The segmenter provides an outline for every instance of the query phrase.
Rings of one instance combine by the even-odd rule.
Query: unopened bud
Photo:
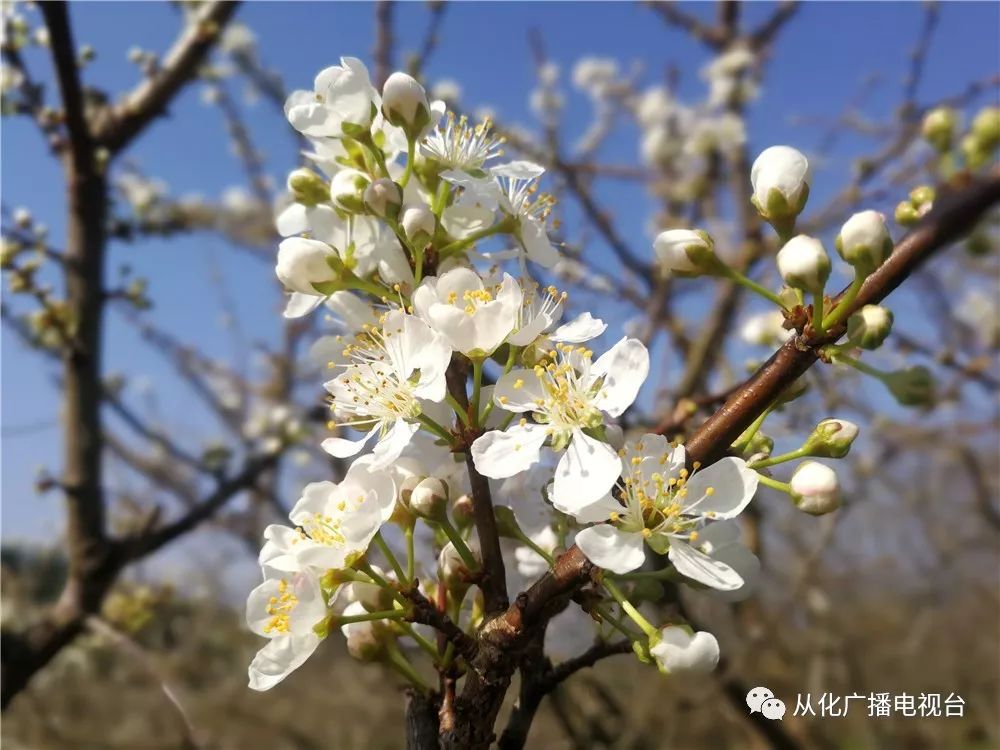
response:
[[[424,205],[413,205],[405,208],[402,212],[400,223],[407,239],[416,244],[420,244],[429,240],[435,232],[436,222],[435,215]]]
[[[777,228],[789,231],[794,225],[795,219],[804,207],[808,198],[811,181],[811,170],[807,159],[800,151],[787,146],[773,146],[762,152],[755,161],[751,170],[751,181],[753,189],[752,201],[762,217]]]
[[[710,275],[718,273],[725,267],[715,254],[713,240],[706,232],[687,229],[675,229],[661,232],[654,241],[654,249],[662,267],[673,274],[691,277],[701,275]]]
[[[823,515],[838,509],[841,503],[839,480],[833,469],[816,461],[805,461],[796,468],[790,480],[790,485],[796,505],[801,510],[812,515]]]
[[[744,453],[752,455],[756,457],[765,458],[770,456],[773,450],[774,444],[774,439],[758,429],[749,442],[744,450]]]
[[[416,139],[430,123],[430,108],[424,87],[411,76],[401,72],[394,72],[385,82],[382,95],[382,112],[389,123],[400,128],[412,139]]]
[[[845,222],[835,241],[836,250],[845,261],[862,273],[869,274],[886,260],[892,252],[893,244],[883,215],[877,211],[870,210],[856,213]]]
[[[348,651],[352,657],[362,661],[371,661],[378,660],[383,654],[385,647],[385,639],[390,636],[386,629],[385,625],[374,621],[360,621],[362,622],[345,623],[339,627],[346,640]],[[353,602],[344,609],[343,616],[352,616],[364,614],[368,612],[360,602]]]
[[[950,148],[957,122],[957,116],[953,109],[946,107],[939,107],[930,111],[925,117],[922,124],[922,135],[938,152],[945,152]]]
[[[848,338],[852,344],[865,349],[873,350],[881,346],[891,331],[894,318],[892,312],[887,308],[876,305],[865,305],[848,319]]]
[[[982,150],[988,153],[1000,146],[1000,107],[992,106],[980,111],[973,120],[970,129],[970,134],[976,138]]]
[[[346,211],[353,213],[360,213],[364,211],[364,193],[370,182],[368,177],[363,173],[354,169],[342,169],[333,176],[330,187],[330,196],[334,204]]]
[[[917,365],[885,375],[884,382],[900,405],[920,407],[933,405],[935,392],[935,383],[931,373],[925,366]]]
[[[420,517],[431,520],[436,520],[442,518],[446,511],[446,506],[448,499],[448,490],[446,484],[441,480],[435,477],[427,477],[415,485],[410,495],[409,506],[412,512]]]
[[[821,242],[814,238],[804,235],[798,235],[791,239],[782,247],[777,256],[777,266],[782,279],[791,287],[814,293],[821,293],[831,270],[830,260]]]
[[[846,420],[836,419],[825,419],[820,422],[804,443],[803,450],[809,455],[830,458],[842,458],[848,454],[852,444],[859,433],[859,427],[854,423]]]
[[[365,189],[363,197],[366,206],[373,214],[381,218],[388,217],[394,219],[398,216],[403,198],[403,192],[399,185],[389,178],[381,178],[374,181]]]
[[[469,582],[475,571],[471,571],[455,547],[453,543],[449,542],[442,548],[438,561],[440,578],[450,591],[463,591],[468,587]],[[478,545],[471,540],[467,543],[476,561],[481,560]]]
[[[282,241],[279,245],[276,268],[276,275],[285,287],[293,291],[310,295],[321,296],[326,293],[319,290],[316,285],[325,285],[336,284],[339,280],[339,275],[335,268],[339,263],[339,257],[330,246],[320,241],[293,236]]]
[[[936,198],[936,191],[931,185],[922,185],[912,189],[909,195],[911,202],[923,216]]]
[[[451,516],[455,524],[461,531],[470,528],[474,519],[472,498],[467,494],[462,494],[453,501],[451,509]]]
[[[906,227],[910,227],[914,225],[920,220],[921,216],[918,211],[910,201],[903,201],[898,204],[895,210],[894,215],[895,221],[901,226]]]
[[[287,181],[288,190],[293,194],[296,202],[309,206],[313,206],[330,200],[330,188],[322,177],[310,169],[306,168],[299,168],[292,171],[289,175]]]
[[[513,509],[507,506],[501,506],[499,505],[494,507],[494,514],[497,525],[497,533],[501,538],[505,538],[519,540],[523,539],[525,536],[518,523]]]

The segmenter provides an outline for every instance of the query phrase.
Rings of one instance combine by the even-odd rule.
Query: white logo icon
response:
[[[775,720],[781,720],[786,711],[785,704],[779,699],[775,698],[773,692],[769,689],[765,687],[756,687],[747,694],[746,701],[751,713],[759,712],[768,719]]]

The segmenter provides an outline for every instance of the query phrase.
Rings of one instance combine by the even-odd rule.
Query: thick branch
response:
[[[202,6],[188,23],[164,58],[157,74],[146,79],[124,98],[98,126],[95,133],[95,140],[113,153],[121,152],[156,117],[160,115],[181,88],[197,74],[200,65],[214,46],[223,28],[238,7],[238,3],[227,0],[218,0]]]

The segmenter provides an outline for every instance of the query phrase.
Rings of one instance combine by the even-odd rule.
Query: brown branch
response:
[[[375,7],[376,30],[375,35],[375,44],[373,52],[374,68],[373,84],[380,92],[394,65],[392,59],[394,42],[393,27],[394,3],[390,0],[377,0]]]
[[[760,50],[769,45],[781,28],[799,11],[800,3],[791,0],[781,3],[771,16],[756,30],[750,36],[750,47],[755,50]]]
[[[402,592],[413,604],[413,609],[407,619],[412,622],[427,625],[435,629],[444,636],[446,640],[453,643],[458,654],[468,661],[474,659],[478,652],[478,645],[476,641],[462,630],[447,614],[439,609],[422,594],[415,584],[411,588]]]
[[[646,4],[661,17],[668,25],[676,27],[689,33],[695,38],[713,48],[720,48],[727,42],[723,30],[707,24],[695,17],[679,9],[672,0],[653,0]]]
[[[231,0],[217,0],[201,7],[187,24],[163,60],[155,75],[145,79],[103,118],[95,129],[95,140],[113,154],[119,152],[141,133],[152,120],[161,115],[180,89],[197,75],[199,67],[214,46],[223,28],[237,9],[238,3]]]

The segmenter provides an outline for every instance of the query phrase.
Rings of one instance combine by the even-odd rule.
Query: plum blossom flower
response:
[[[390,475],[384,471],[371,470],[372,457],[364,456],[354,461],[341,483],[324,481],[306,484],[302,496],[290,512],[290,519],[298,529],[284,531],[272,527],[261,558],[262,564],[287,567],[286,555],[293,556],[299,566],[311,568],[319,572],[347,567],[366,551],[373,537],[392,514],[395,505],[396,487]],[[270,558],[266,552],[279,553]]]
[[[686,452],[682,446],[674,447],[660,435],[645,435],[638,441],[626,445],[621,460],[620,502],[607,495],[597,502],[588,502],[578,497],[570,497],[570,505],[560,509],[575,515],[579,521],[593,521],[602,517],[610,522],[588,527],[577,535],[576,542],[592,562],[620,575],[636,569],[645,561],[646,545],[658,553],[667,553],[678,572],[694,581],[719,590],[733,590],[745,585],[742,576],[725,561],[700,549],[706,529],[714,521],[735,518],[749,503],[757,488],[758,476],[741,458],[727,457],[691,475],[685,467]]]
[[[253,632],[271,640],[256,654],[249,667],[249,688],[260,691],[267,690],[279,683],[308,659],[322,639],[315,629],[327,616],[327,608],[316,573],[306,569],[279,572],[265,566],[265,580],[249,594],[246,609],[247,624]]]
[[[421,400],[437,403],[445,399],[446,389],[445,372],[451,357],[451,349],[442,336],[436,333],[423,321],[400,310],[393,310],[385,315],[380,328],[370,327],[358,334],[354,343],[348,345],[342,353],[348,363],[341,374],[324,384],[332,397],[335,414],[349,418],[341,424],[357,429],[370,430],[358,441],[336,437],[326,438],[321,447],[332,455],[343,458],[354,456],[378,433],[379,441],[374,450],[373,470],[383,469],[397,459],[419,427],[419,419],[425,410]]]
[[[560,256],[548,239],[545,223],[555,201],[552,196],[545,194],[537,195],[537,180],[545,171],[543,167],[528,161],[516,161],[495,167],[491,171],[501,187],[500,207],[519,222],[518,237],[527,259],[549,269],[558,262]]]
[[[712,634],[704,631],[690,633],[688,629],[675,625],[670,625],[661,629],[654,638],[655,642],[650,647],[650,651],[660,671],[664,673],[676,673],[680,672],[699,673],[711,672],[718,664],[720,653],[718,642]]]
[[[487,357],[501,345],[515,326],[522,303],[522,291],[516,280],[508,274],[504,274],[501,283],[487,286],[476,272],[469,268],[459,266],[437,277],[428,277],[414,293],[413,302],[417,314],[443,336],[453,349],[471,357]]]
[[[380,104],[378,93],[371,84],[367,68],[358,58],[343,57],[340,66],[332,66],[324,69],[315,78],[313,92],[301,90],[293,92],[285,102],[285,115],[295,129],[307,136],[338,137],[369,128]]]
[[[478,471],[491,478],[507,478],[523,471],[539,460],[542,445],[548,438],[555,449],[566,449],[556,468],[553,492],[553,502],[561,511],[577,501],[587,503],[597,501],[610,490],[620,472],[620,462],[615,449],[593,435],[603,430],[605,415],[619,417],[634,400],[649,370],[649,353],[640,341],[625,337],[594,362],[591,350],[558,342],[533,369],[515,369],[500,378],[494,390],[494,403],[507,411],[534,415],[534,423],[523,418],[503,432],[491,431],[478,438],[470,448]]]

